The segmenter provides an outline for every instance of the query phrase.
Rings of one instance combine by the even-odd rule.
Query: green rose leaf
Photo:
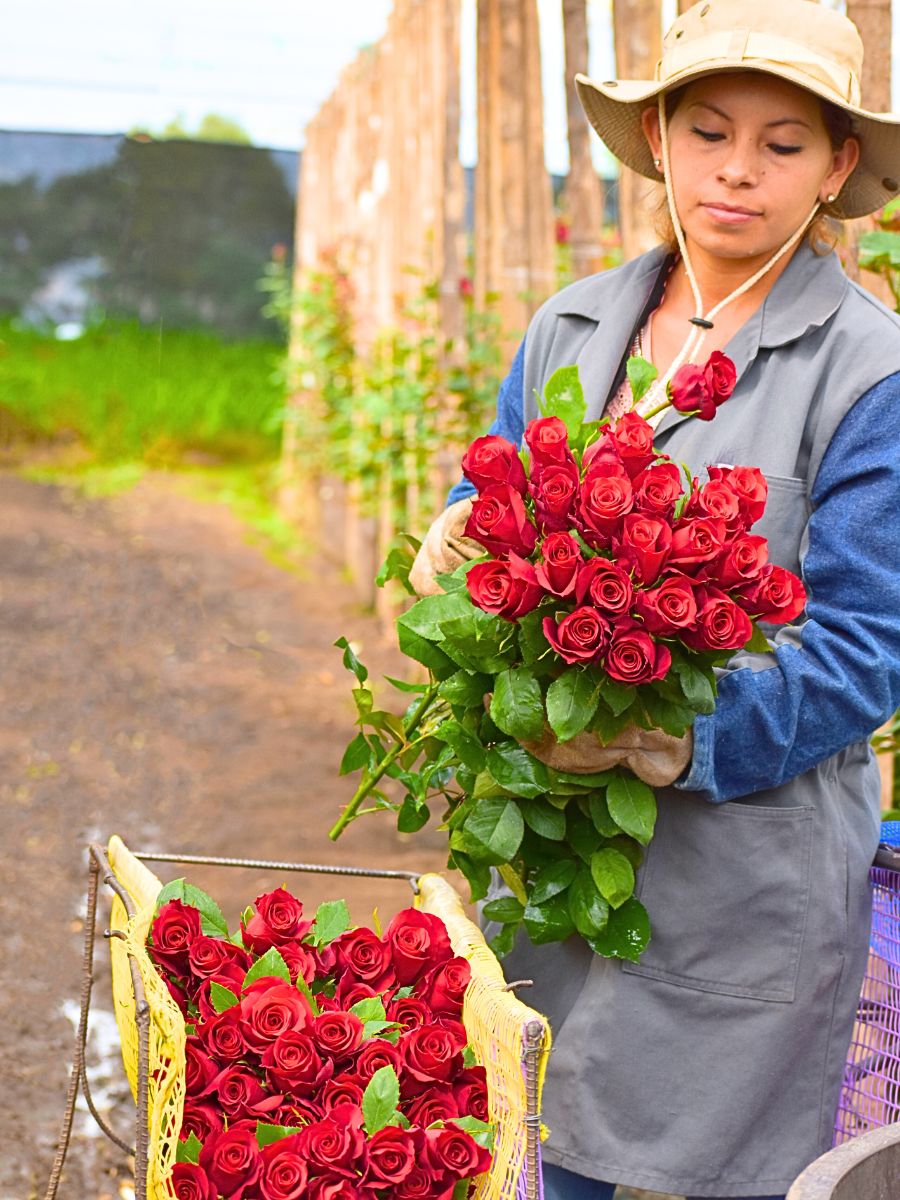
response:
[[[400,833],[416,833],[427,824],[430,818],[430,809],[423,803],[419,805],[409,793],[404,799],[398,812],[397,821],[397,828]]]
[[[773,648],[768,639],[755,622],[753,624],[753,633],[751,638],[746,644],[744,649],[751,652],[761,653],[772,652]]]
[[[296,989],[304,996],[314,1017],[320,1015],[320,1010],[314,994],[301,973],[298,972],[295,984]]]
[[[451,704],[462,707],[478,707],[482,705],[484,695],[492,690],[493,681],[490,676],[479,673],[473,674],[461,669],[447,678],[439,685],[439,694]]]
[[[475,857],[494,865],[510,861],[518,849],[524,832],[524,821],[517,803],[511,798],[499,797],[480,801],[463,826],[465,841],[464,849]]]
[[[523,905],[514,896],[503,896],[488,902],[482,907],[481,914],[484,919],[504,924],[521,921],[524,913]]]
[[[458,869],[466,879],[469,885],[471,902],[475,903],[483,899],[487,895],[491,882],[490,866],[476,861],[459,849],[453,848],[448,860],[448,866],[452,869]]]
[[[582,864],[568,890],[568,899],[569,911],[578,932],[586,938],[597,936],[606,926],[610,912],[610,906],[600,894],[589,869]]]
[[[244,992],[254,982],[258,979],[266,977],[275,977],[280,978],[287,983],[291,982],[289,969],[283,957],[275,947],[270,947],[250,968],[246,974],[243,985]]]
[[[614,837],[619,831],[619,827],[610,814],[606,794],[600,791],[591,793],[587,800],[588,815],[599,834],[604,837]]]
[[[542,795],[550,790],[547,769],[543,764],[529,754],[523,747],[510,743],[503,743],[489,750],[487,757],[487,767],[495,782],[512,794],[525,798],[533,798]]]
[[[432,642],[441,640],[444,636],[441,625],[444,621],[468,615],[472,609],[471,601],[466,593],[440,593],[420,599],[407,610],[398,620],[398,624],[417,633],[422,637]]]
[[[705,673],[693,663],[687,660],[683,660],[674,662],[674,669],[679,677],[685,700],[697,713],[710,714],[715,710],[715,690],[713,684]]]
[[[575,932],[575,925],[569,912],[566,893],[559,893],[543,904],[537,905],[533,901],[526,907],[524,915],[524,926],[532,942],[537,945],[563,940]]]
[[[451,661],[436,645],[423,637],[413,629],[403,624],[403,616],[397,620],[398,643],[401,652],[434,671],[450,673],[448,669],[452,666]]]
[[[363,1094],[362,1105],[363,1120],[366,1133],[370,1137],[379,1130],[390,1124],[398,1105],[400,1094],[398,1077],[392,1066],[387,1065],[378,1069],[372,1076]]]
[[[546,797],[531,799],[524,799],[519,803],[527,826],[540,836],[549,840],[558,842],[565,840],[566,830],[566,820],[565,811],[560,809],[549,803]]]
[[[258,1146],[261,1149],[298,1132],[298,1128],[265,1123],[257,1120],[256,1129],[256,1138]]]
[[[518,740],[539,740],[544,731],[544,710],[540,685],[534,675],[525,666],[501,672],[496,678],[490,708],[491,718],[499,729]]]
[[[651,363],[640,356],[632,356],[627,360],[626,369],[627,375],[634,399],[635,405],[640,401],[658,375],[658,369]]]
[[[341,636],[333,645],[344,650],[342,658],[344,667],[353,672],[360,684],[365,683],[368,677],[368,670],[361,662],[352,648],[346,637]]]
[[[540,906],[555,896],[564,892],[572,882],[577,872],[577,863],[572,860],[559,860],[544,867],[537,873],[531,891],[530,900],[532,905]]]
[[[510,923],[503,926],[497,934],[492,938],[488,944],[497,958],[501,958],[510,953],[513,948],[520,925]]]
[[[213,980],[210,985],[210,1002],[217,1013],[221,1013],[235,1006],[240,1004],[240,999],[234,992]]]
[[[341,900],[323,902],[317,909],[313,925],[308,935],[309,941],[318,946],[327,945],[349,929],[351,924],[350,915],[345,900]]]
[[[197,1164],[199,1161],[199,1156],[203,1146],[197,1137],[192,1131],[186,1139],[178,1141],[176,1149],[176,1162]]]
[[[485,769],[485,751],[479,741],[455,719],[449,719],[442,722],[440,726],[434,731],[434,737],[452,748],[462,763],[471,770],[477,773]]]
[[[581,669],[567,670],[550,684],[547,691],[547,718],[559,742],[567,741],[586,728],[596,712],[599,700],[599,690],[591,675]]]
[[[647,913],[639,901],[632,897],[618,909],[611,912],[605,929],[599,934],[586,940],[594,952],[605,957],[615,957],[637,962],[650,939],[650,925]]]
[[[163,904],[172,899],[177,899],[186,905],[196,908],[200,913],[202,931],[204,935],[228,940],[230,936],[227,922],[218,904],[205,892],[181,878],[170,882],[163,887],[157,896],[156,905],[157,913]]]
[[[577,435],[586,414],[586,404],[577,365],[559,367],[545,384],[543,399],[538,402],[543,416],[558,416],[566,425],[569,438],[574,439]]]
[[[645,846],[649,844],[653,834],[657,812],[656,798],[652,789],[645,783],[635,777],[618,775],[609,783],[606,796],[609,814],[618,827]]]
[[[619,908],[633,893],[635,880],[633,867],[627,858],[617,850],[606,847],[595,851],[591,856],[590,869],[593,879],[602,897],[614,908]]]
[[[363,733],[359,731],[346,748],[339,769],[339,774],[343,776],[364,767],[368,764],[371,751],[368,741]]]
[[[637,691],[635,687],[622,684],[608,676],[603,677],[600,687],[601,695],[612,714],[617,717],[627,711],[634,701],[637,695]]]

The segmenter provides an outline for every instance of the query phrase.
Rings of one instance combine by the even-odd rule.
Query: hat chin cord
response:
[[[653,382],[641,406],[647,408],[663,402],[668,383],[678,369],[700,350],[709,329],[713,327],[713,319],[723,308],[753,287],[788,250],[801,238],[822,204],[818,199],[808,216],[801,225],[756,273],[705,313],[702,296],[689,256],[683,231],[677,213],[671,179],[667,122],[664,93],[660,93],[658,99],[659,122],[661,138],[664,180],[671,219],[695,303],[695,316],[691,319],[692,327],[685,341],[664,376]]]

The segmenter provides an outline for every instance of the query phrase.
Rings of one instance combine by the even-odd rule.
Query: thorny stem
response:
[[[373,787],[378,783],[396,759],[406,750],[410,748],[410,742],[407,740],[392,747],[381,761],[373,774],[365,774],[353,796],[327,836],[333,841],[337,839],[349,822],[357,816],[360,806]],[[419,726],[437,695],[439,683],[434,683],[423,693],[419,702],[411,715],[406,729],[407,739]]]

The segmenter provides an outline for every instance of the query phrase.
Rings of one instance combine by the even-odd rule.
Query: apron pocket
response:
[[[659,797],[659,823],[638,878],[638,894],[650,915],[651,940],[639,963],[623,962],[622,971],[701,991],[769,1001],[792,1002],[809,902],[813,819],[812,807],[777,808],[734,802],[719,806],[688,800],[668,789]]]

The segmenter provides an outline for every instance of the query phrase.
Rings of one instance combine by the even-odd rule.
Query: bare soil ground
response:
[[[365,817],[332,846],[325,833],[351,789],[337,774],[341,753],[353,730],[350,680],[332,643],[342,632],[356,641],[374,676],[403,673],[403,664],[372,618],[355,610],[334,562],[315,562],[310,579],[288,574],[247,544],[237,520],[224,508],[187,499],[162,476],[150,476],[132,491],[111,500],[86,500],[71,492],[0,473],[0,803],[2,813],[0,1007],[0,1200],[43,1196],[63,1106],[80,985],[87,842],[118,833],[135,849],[424,870],[444,865],[443,840],[440,834],[399,835],[388,816]],[[133,1104],[122,1074],[110,1004],[106,947],[98,943],[89,1068],[99,1108],[126,1140],[133,1140]],[[106,1200],[129,1195],[129,1159],[102,1136],[87,1113],[79,1111],[59,1200]],[[367,921],[376,904],[383,920],[410,901],[406,884],[307,875],[288,882],[310,908],[329,896],[345,895],[357,920]],[[273,873],[188,867],[189,878],[216,895],[231,921],[253,896],[286,880]],[[164,880],[187,872],[167,865],[156,868]],[[107,899],[102,896],[98,928],[105,926]]]

